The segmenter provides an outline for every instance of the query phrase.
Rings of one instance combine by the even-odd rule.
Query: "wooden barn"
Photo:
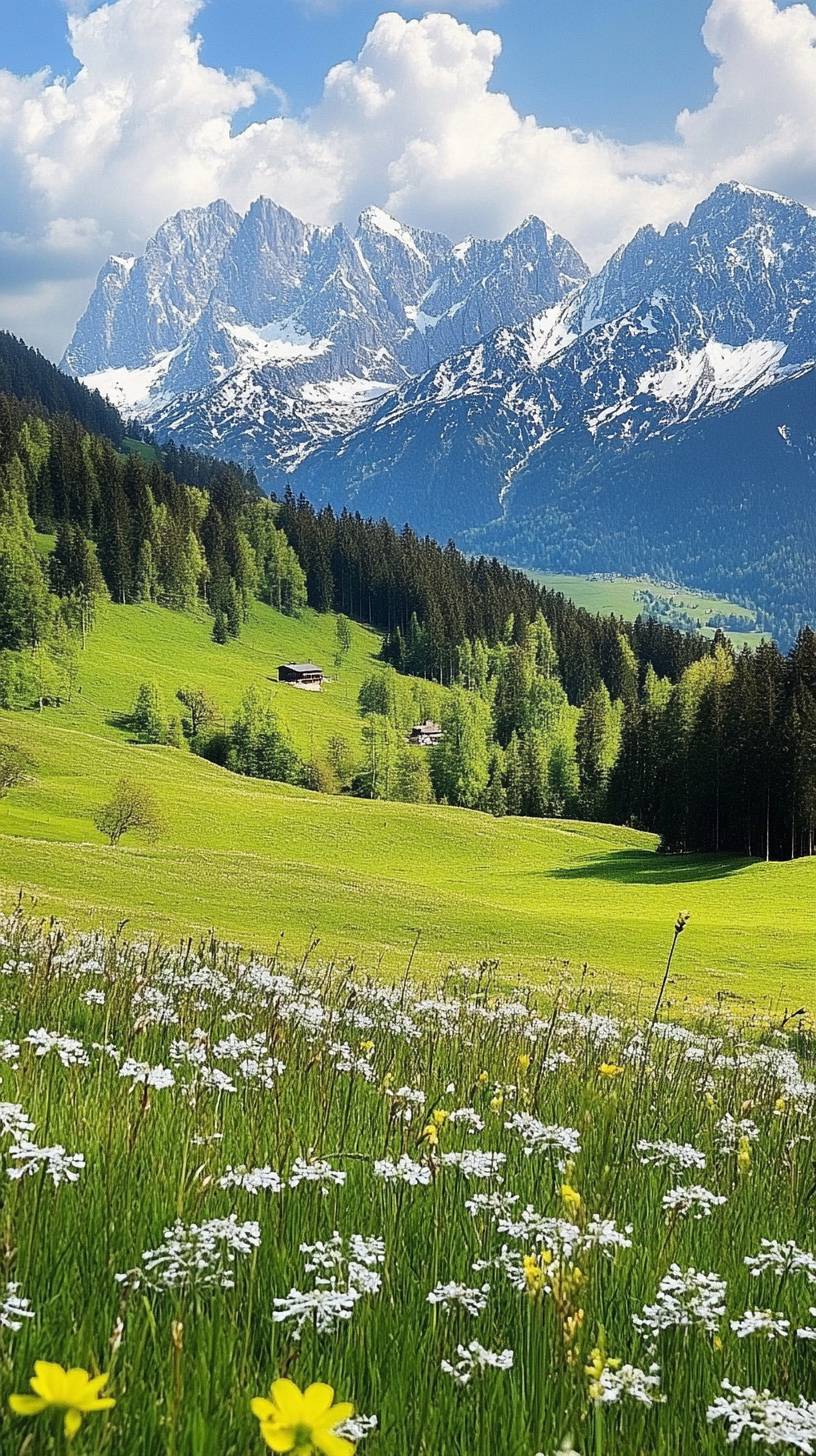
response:
[[[303,689],[320,692],[324,679],[323,671],[313,663],[289,663],[280,665],[278,669],[278,680]]]
[[[426,720],[411,729],[408,740],[410,744],[418,746],[434,746],[442,741],[443,731],[439,724],[431,720]]]

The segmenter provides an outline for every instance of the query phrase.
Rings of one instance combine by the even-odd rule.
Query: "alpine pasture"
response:
[[[271,950],[282,936],[294,955],[319,938],[323,955],[351,955],[394,972],[414,950],[414,964],[430,973],[448,961],[498,959],[504,971],[542,982],[557,961],[636,996],[654,987],[667,928],[681,908],[693,916],[682,959],[670,989],[672,1001],[709,1001],[719,993],[768,1007],[793,1009],[813,994],[812,906],[816,897],[816,867],[812,860],[768,864],[707,856],[658,856],[655,836],[619,827],[570,821],[496,820],[479,812],[328,796],[234,775],[183,750],[135,745],[126,721],[142,679],[155,678],[169,702],[183,682],[206,687],[227,718],[251,683],[268,689],[297,749],[307,753],[336,733],[359,743],[358,690],[379,646],[377,636],[354,624],[351,649],[340,670],[333,671],[334,618],[308,611],[294,620],[256,602],[240,639],[222,648],[211,643],[209,618],[152,607],[108,607],[81,654],[80,692],[60,708],[2,715],[2,734],[25,747],[37,767],[32,779],[0,805],[0,879],[8,905],[21,888],[42,913],[56,913],[83,927],[128,920],[132,928],[176,937],[214,930],[244,944]],[[167,823],[160,842],[150,846],[134,835],[112,851],[92,824],[94,810],[122,775],[149,780]],[[275,683],[279,661],[313,659],[335,677],[318,695]]]

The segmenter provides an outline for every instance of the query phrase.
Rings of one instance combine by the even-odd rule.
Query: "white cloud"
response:
[[[786,191],[816,205],[816,17],[804,2],[780,9],[774,0],[711,0],[703,36],[715,62],[711,102],[678,117],[676,139],[667,144],[624,145],[604,136],[544,125],[490,86],[501,43],[494,31],[474,28],[450,14],[380,15],[357,57],[332,67],[317,105],[301,117],[277,116],[242,128],[242,113],[265,94],[273,111],[282,93],[253,71],[230,75],[203,62],[194,26],[202,0],[111,0],[95,9],[72,4],[67,22],[79,70],[74,79],[0,73],[0,318],[57,352],[76,317],[78,299],[109,250],[140,249],[147,235],[172,211],[224,196],[241,209],[263,192],[313,221],[353,220],[359,208],[373,201],[418,224],[460,235],[470,232],[498,235],[535,211],[573,240],[594,265],[644,221],[662,225],[685,214],[718,181],[728,177]]]

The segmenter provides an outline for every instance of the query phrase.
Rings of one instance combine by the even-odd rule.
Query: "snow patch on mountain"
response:
[[[739,393],[761,387],[776,378],[776,367],[784,356],[787,346],[785,342],[777,340],[754,340],[739,346],[722,345],[712,338],[702,348],[685,355],[678,349],[672,350],[667,362],[663,367],[647,371],[638,379],[638,393],[651,393],[655,399],[690,410],[722,405]]]

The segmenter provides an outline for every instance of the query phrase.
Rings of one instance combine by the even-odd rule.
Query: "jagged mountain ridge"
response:
[[[591,278],[570,245],[532,218],[503,241],[453,244],[440,235],[409,229],[374,208],[363,214],[354,238],[344,228],[315,229],[261,199],[241,220],[218,203],[187,229],[174,218],[128,271],[141,292],[110,283],[106,270],[65,359],[77,373],[91,363],[131,364],[89,376],[103,391],[109,377],[149,391],[142,412],[160,433],[252,464],[266,484],[281,488],[281,473],[312,499],[394,520],[529,564],[560,569],[649,571],[723,589],[759,604],[784,637],[816,610],[813,498],[816,493],[816,213],[788,198],[726,183],[699,204],[686,225],[642,229]],[[184,231],[213,236],[212,288],[198,263],[186,278]],[[140,298],[149,316],[135,344],[128,321]],[[142,277],[162,281],[155,260],[166,255],[166,288],[147,289]],[[787,558],[796,581],[783,582]],[[673,501],[683,513],[671,528]]]
[[[816,611],[813,503],[816,486],[816,304],[816,213],[792,201],[726,183],[697,207],[686,226],[675,224],[662,234],[646,227],[566,301],[453,356],[381,401],[363,425],[305,459],[292,484],[316,499],[410,523],[443,539],[448,535],[527,564],[557,569],[649,571],[714,587],[730,577],[787,632]],[[762,562],[788,549],[797,556],[797,587],[763,589]],[[683,503],[672,538],[664,534],[673,499]],[[769,493],[777,500],[776,516],[765,509]],[[759,395],[767,396],[762,408],[748,408]]]
[[[342,224],[329,228],[307,224],[263,197],[241,218],[222,202],[179,214],[161,227],[140,259],[109,259],[64,358],[64,366],[167,435],[240,456],[267,477],[296,462],[317,443],[357,424],[370,410],[373,401],[454,351],[565,297],[589,272],[573,247],[533,217],[501,241],[469,239],[456,245],[442,235],[406,227],[375,207],[363,212],[354,236]]]

